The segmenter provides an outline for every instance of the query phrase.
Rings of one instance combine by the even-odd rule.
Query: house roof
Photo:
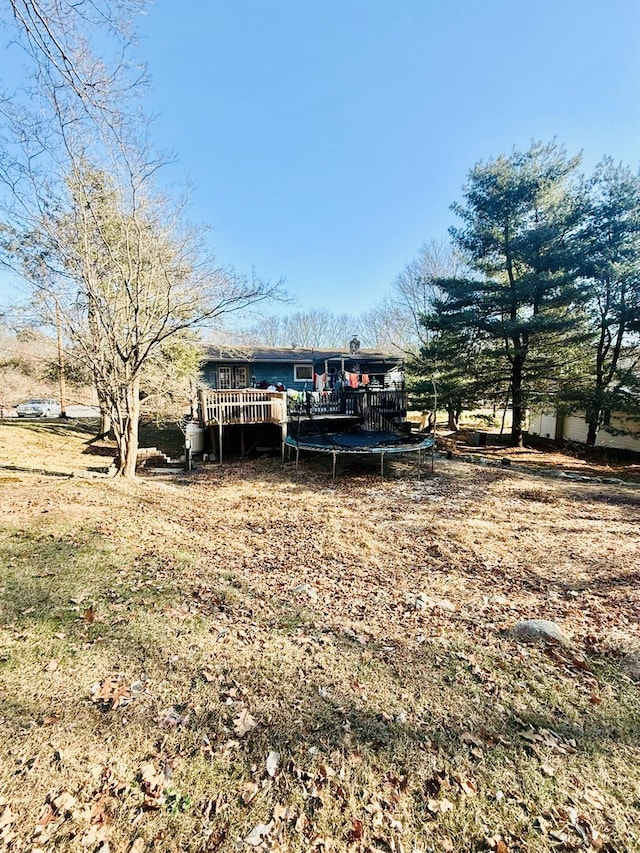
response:
[[[404,360],[399,356],[368,349],[361,349],[353,354],[349,350],[303,348],[299,347],[279,347],[217,346],[209,345],[205,350],[204,361],[229,362],[245,361],[250,363],[269,362],[293,363],[308,362],[317,362],[342,359],[354,361],[377,362],[383,362],[391,364],[398,364]]]

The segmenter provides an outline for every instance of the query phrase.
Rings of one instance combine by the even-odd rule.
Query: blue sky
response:
[[[571,153],[584,152],[584,168],[590,170],[605,153],[637,168],[640,158],[640,2],[633,0],[303,0],[156,0],[141,26],[140,53],[148,62],[153,84],[146,105],[157,115],[154,134],[157,145],[178,155],[166,178],[194,184],[192,219],[214,226],[211,238],[220,262],[273,279],[282,277],[302,308],[322,307],[354,314],[373,306],[388,292],[391,282],[425,240],[445,238],[455,219],[448,206],[460,197],[467,172],[475,162],[556,137]]]

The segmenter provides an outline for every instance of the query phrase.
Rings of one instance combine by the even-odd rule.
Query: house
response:
[[[224,451],[239,452],[243,455],[260,446],[283,446],[292,429],[299,435],[305,428],[341,430],[360,425],[369,431],[382,431],[406,415],[407,401],[401,357],[361,348],[359,342],[354,336],[347,350],[292,347],[251,347],[209,346],[201,368],[202,382],[199,403],[201,425],[209,431],[211,447],[221,460]]]
[[[303,348],[299,347],[249,347],[209,346],[206,350],[201,372],[204,384],[214,390],[226,390],[251,388],[305,391],[333,390],[344,385],[354,388],[370,386],[403,388],[402,358],[372,350],[360,349],[358,340],[353,338],[349,350]]]

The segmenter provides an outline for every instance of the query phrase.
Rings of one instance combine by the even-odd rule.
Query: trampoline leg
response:
[[[332,452],[332,482],[335,482],[336,462],[336,454],[335,452],[336,451]]]
[[[421,449],[420,451],[419,449],[417,454],[418,460],[418,479],[420,482],[421,478],[422,456],[422,454]]]
[[[381,476],[383,479],[384,475],[384,453],[381,453]]]
[[[296,461],[295,465],[296,469],[296,473],[298,472],[299,452],[299,447],[296,447]]]

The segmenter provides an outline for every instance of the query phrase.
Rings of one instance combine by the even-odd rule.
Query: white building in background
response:
[[[586,444],[588,431],[588,426],[584,414],[576,413],[569,415],[561,415],[551,412],[537,413],[531,412],[529,422],[529,434],[553,440],[574,442]],[[626,450],[640,453],[640,421],[620,412],[612,412],[604,425],[599,429],[596,439],[595,447]]]

